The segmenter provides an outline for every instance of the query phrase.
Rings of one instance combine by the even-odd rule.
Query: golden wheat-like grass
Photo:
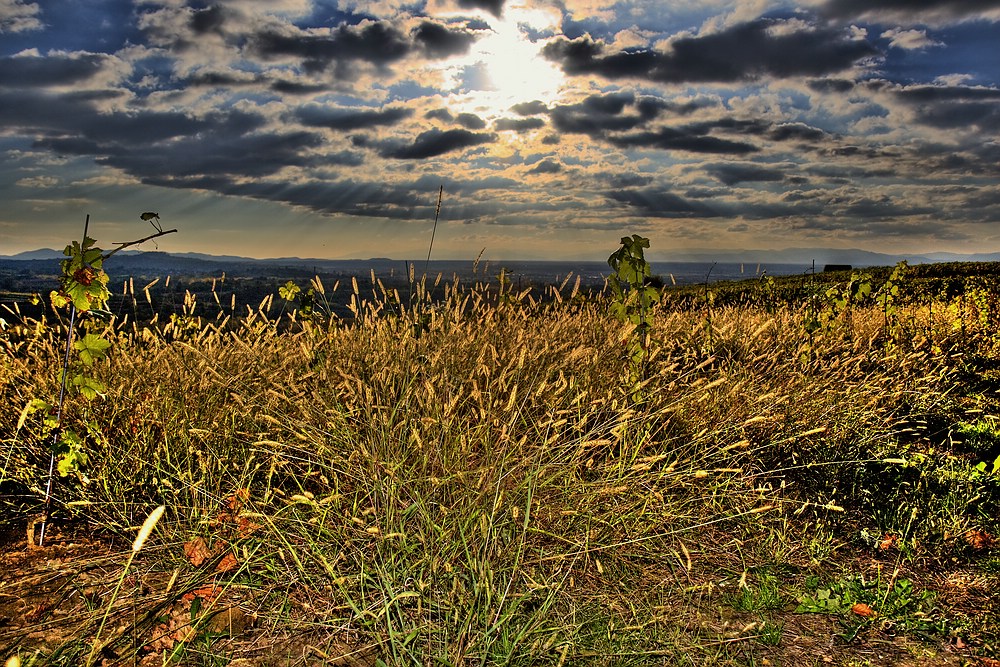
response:
[[[706,625],[701,612],[718,589],[777,558],[794,568],[816,565],[834,551],[838,527],[873,520],[860,492],[910,446],[900,439],[900,421],[945,410],[955,382],[950,352],[956,331],[944,308],[932,319],[913,319],[913,336],[891,345],[884,339],[884,317],[876,310],[859,310],[811,338],[803,331],[799,308],[723,307],[712,312],[658,311],[640,401],[627,383],[626,339],[631,334],[608,316],[603,301],[582,299],[569,284],[543,297],[485,286],[448,285],[443,298],[409,306],[373,278],[374,300],[365,301],[355,281],[354,322],[277,321],[266,302],[239,318],[200,319],[195,305],[159,329],[126,326],[113,329],[113,355],[101,370],[109,395],[90,404],[73,402],[67,419],[92,424],[87,484],[68,479],[59,492],[65,513],[122,535],[155,505],[166,505],[170,538],[136,557],[152,570],[187,573],[194,591],[201,576],[226,587],[225,599],[254,615],[258,640],[276,651],[298,635],[324,655],[350,653],[395,664],[454,664],[615,662],[615,656],[637,654],[655,661],[696,654],[707,665],[725,644],[753,634]],[[55,392],[60,330],[49,326],[7,334],[0,377],[3,400],[12,406]],[[37,490],[46,445],[6,416],[0,422],[5,444],[4,479]],[[200,536],[223,546],[239,564],[232,575],[193,568],[180,545]],[[118,651],[148,645],[156,624],[149,618],[133,621],[118,639]],[[153,587],[130,602],[145,609],[181,604],[177,591]],[[941,519],[953,533],[973,526],[973,518],[957,511]],[[926,537],[942,526],[926,519]]]

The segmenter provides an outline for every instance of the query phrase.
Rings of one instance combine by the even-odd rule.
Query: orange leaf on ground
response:
[[[247,537],[259,529],[260,525],[253,522],[248,517],[239,517],[237,521],[237,526],[238,536],[242,538]]]
[[[851,611],[855,614],[862,617],[869,618],[873,617],[877,614],[870,606],[864,603],[857,603],[852,606]]]
[[[194,567],[200,566],[213,555],[203,537],[196,538],[183,544],[185,555]]]
[[[231,552],[226,554],[216,566],[216,571],[223,573],[231,571],[237,568],[240,565],[237,559]]]
[[[182,600],[187,601],[192,601],[194,598],[199,597],[205,600],[210,600],[221,592],[221,587],[214,585],[211,585],[192,590],[182,596]]]
[[[243,505],[249,500],[250,492],[248,488],[238,488],[232,495],[227,498],[226,502],[229,509],[235,512],[242,508]]]
[[[890,534],[887,534],[881,541],[878,547],[880,550],[885,551],[890,549],[896,546],[898,542],[898,536]]]
[[[990,534],[980,530],[973,529],[966,532],[964,536],[965,540],[973,549],[979,550],[993,547],[997,540]]]

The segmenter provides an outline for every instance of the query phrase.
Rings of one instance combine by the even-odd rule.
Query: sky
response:
[[[157,212],[163,227],[179,230],[144,248],[254,257],[422,258],[433,244],[434,258],[605,259],[625,234],[649,237],[652,255],[729,249],[854,248],[887,253],[1000,252],[1000,0],[215,0],[0,0],[0,256],[43,247],[60,248],[79,237],[88,214],[91,234],[104,248],[153,233],[141,212]],[[437,228],[434,224],[440,188],[444,187]]]

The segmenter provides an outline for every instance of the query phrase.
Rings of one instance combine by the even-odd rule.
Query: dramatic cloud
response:
[[[704,203],[690,201],[671,193],[652,188],[644,189],[622,190],[607,193],[610,198],[638,209],[644,215],[661,218],[709,218],[716,217],[721,214]]]
[[[489,12],[498,17],[502,15],[505,0],[458,0],[458,5],[463,8],[470,9],[481,9]]]
[[[18,0],[0,0],[0,34],[7,33],[15,33],[40,29],[42,24],[38,17],[41,12],[39,5],[35,3]]]
[[[857,38],[847,30],[823,27],[781,29],[782,25],[770,20],[757,20],[703,36],[681,37],[670,42],[668,50],[641,49],[607,53],[605,44],[585,36],[574,40],[560,39],[549,43],[544,50],[546,56],[559,63],[568,74],[579,75],[595,74],[608,79],[642,79],[664,83],[713,82],[734,82],[765,77],[817,76],[845,71],[863,59],[878,54],[877,50],[867,41]]]
[[[423,21],[413,34],[418,43],[422,44],[428,56],[435,58],[443,58],[467,52],[476,38],[473,34],[462,30],[449,29],[441,24]]]
[[[393,125],[413,115],[413,110],[400,107],[380,109],[380,110],[333,108],[316,105],[309,105],[297,109],[294,114],[295,118],[304,125],[312,127],[324,127],[338,131],[353,130]]]
[[[247,254],[312,254],[333,234],[338,254],[412,256],[426,248],[425,222],[434,217],[438,187],[446,187],[435,253],[464,258],[486,246],[494,256],[602,257],[625,232],[649,235],[655,249],[861,245],[882,250],[1000,250],[1000,43],[996,39],[1000,0],[732,0],[618,3],[469,0],[347,2],[144,0],[138,3],[52,3],[0,0],[0,192],[0,246],[17,250],[64,243],[77,210],[97,202],[113,224],[133,218],[136,201],[185,227],[184,249],[209,250],[231,229],[232,251]]]
[[[996,0],[828,0],[822,8],[828,15],[840,18],[856,19],[860,18],[898,20],[910,24],[981,18],[996,19],[1000,18],[1000,1]]]
[[[696,127],[690,127],[677,129],[664,127],[657,130],[612,137],[608,139],[614,145],[625,148],[652,148],[664,150],[714,154],[745,154],[757,152],[759,149],[753,144],[710,136],[702,132]]]
[[[110,57],[102,54],[51,55],[45,58],[33,55],[28,55],[9,57],[0,57],[0,87],[19,88],[40,88],[48,86],[82,85],[100,74],[107,66]]]
[[[709,167],[708,171],[722,183],[729,186],[746,182],[772,182],[784,180],[785,176],[783,172],[779,170],[752,164],[722,164]]]
[[[419,134],[412,144],[403,146],[391,145],[384,148],[381,152],[382,156],[396,159],[415,160],[439,156],[443,154],[489,143],[495,140],[496,136],[492,134],[476,133],[465,130],[454,129],[443,131],[436,129],[432,129]]]
[[[390,23],[379,21],[360,26],[341,25],[328,35],[309,34],[289,29],[280,32],[275,30],[263,31],[253,36],[250,49],[261,57],[267,59],[290,56],[300,59],[306,72],[324,71],[333,66],[338,73],[343,74],[343,64],[355,61],[363,61],[379,66],[386,66],[402,59],[409,54],[413,47],[411,40]]]

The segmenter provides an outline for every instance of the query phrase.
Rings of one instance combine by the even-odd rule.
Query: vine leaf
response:
[[[111,346],[110,342],[93,334],[89,333],[74,342],[74,346],[79,353],[80,360],[87,366],[92,366],[95,361],[105,357],[107,351]]]

